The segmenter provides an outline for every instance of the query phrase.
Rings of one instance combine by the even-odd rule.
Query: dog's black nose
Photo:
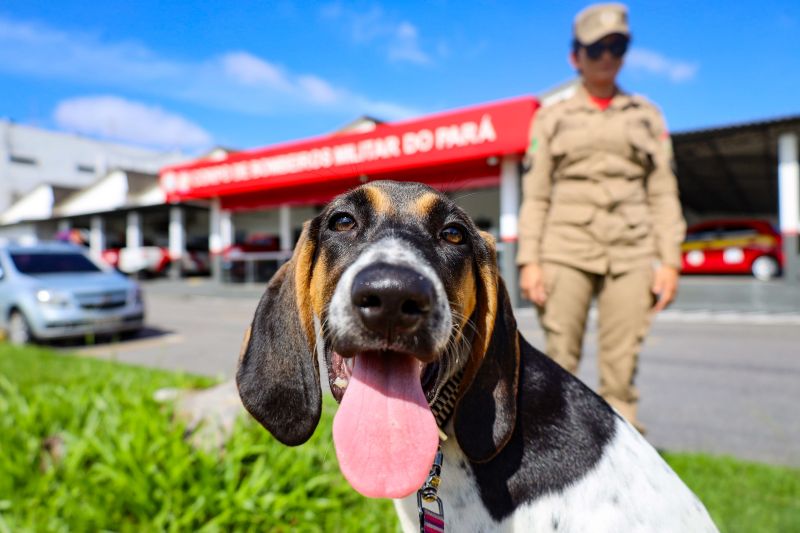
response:
[[[434,286],[427,277],[408,267],[381,263],[376,263],[361,270],[354,278],[351,294],[351,300],[359,317],[367,328],[383,337],[412,332],[421,324],[430,311],[434,296]]]

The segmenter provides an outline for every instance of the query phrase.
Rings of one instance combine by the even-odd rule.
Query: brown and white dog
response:
[[[421,183],[373,182],[335,198],[317,217],[306,224],[292,258],[271,280],[259,304],[244,343],[236,380],[246,409],[283,444],[300,445],[312,435],[320,419],[322,394],[319,375],[327,375],[329,388],[340,405],[334,420],[334,443],[342,472],[354,488],[366,496],[394,498],[405,531],[419,531],[416,492],[426,479],[440,443],[444,458],[439,489],[448,531],[603,532],[704,532],[717,531],[701,503],[643,438],[597,395],[530,345],[519,335],[504,284],[498,275],[493,237],[478,230],[468,216],[447,197]]]

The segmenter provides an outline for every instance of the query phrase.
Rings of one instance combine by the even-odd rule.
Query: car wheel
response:
[[[752,262],[751,269],[752,273],[755,278],[762,281],[766,281],[772,279],[778,275],[779,267],[777,260],[770,256],[765,255],[757,258]]]
[[[34,340],[30,327],[24,315],[18,311],[13,311],[9,318],[8,325],[8,340],[13,345],[22,345],[30,343]]]

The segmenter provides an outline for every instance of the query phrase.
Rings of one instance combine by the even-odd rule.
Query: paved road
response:
[[[796,325],[773,325],[754,323],[717,323],[709,321],[688,322],[657,319],[642,353],[637,383],[641,393],[641,418],[648,428],[648,439],[659,448],[676,451],[703,451],[728,454],[754,460],[800,466],[800,357],[800,327]],[[595,324],[591,323],[584,345],[584,358],[578,376],[595,389],[598,381]],[[519,322],[525,336],[537,347],[544,347],[544,338],[532,312],[522,312]]]
[[[800,288],[788,288],[780,284],[760,284],[723,278],[683,281],[681,298],[671,310],[658,317],[642,354],[638,383],[642,394],[641,417],[649,429],[648,439],[660,449],[721,453],[754,460],[800,466],[800,334]],[[79,348],[83,353],[144,365],[192,372],[227,378],[233,375],[242,334],[251,319],[261,288],[244,286],[218,286],[206,281],[176,283],[156,280],[145,284],[149,329],[146,335],[133,341]],[[585,342],[585,357],[578,375],[594,388],[597,382],[594,320]],[[518,315],[521,331],[535,346],[544,347],[543,336],[532,309],[520,309]]]

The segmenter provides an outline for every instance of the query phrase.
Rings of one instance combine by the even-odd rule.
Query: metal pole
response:
[[[245,272],[245,283],[251,284],[256,281],[255,277],[255,273],[256,269],[255,270],[256,259],[249,258],[244,260]]]
[[[211,207],[209,221],[209,249],[211,260],[212,279],[219,283],[222,279],[222,257],[221,218],[221,203],[219,198],[213,198],[211,202]]]
[[[800,172],[798,164],[798,137],[796,133],[783,133],[778,140],[778,175],[780,231],[783,239],[784,265],[784,279],[787,283],[794,284],[800,283],[800,250],[798,250],[798,230],[800,226]]]
[[[289,205],[281,205],[279,209],[280,239],[280,249],[284,251],[288,251],[292,250],[291,215],[291,209]]]
[[[104,220],[100,215],[93,215],[90,220],[90,250],[91,254],[96,260],[100,260],[102,256],[102,252],[105,247]]]
[[[221,210],[220,217],[220,233],[221,245],[224,250],[234,244],[234,240],[235,228],[231,210]]]
[[[515,260],[517,249],[519,201],[520,196],[519,189],[520,176],[519,171],[519,160],[513,156],[504,156],[501,161],[500,178],[500,238],[503,247],[500,259],[500,272],[506,283],[511,304],[515,308],[519,306],[520,302],[518,282],[518,274]]]
[[[181,275],[181,268],[185,253],[186,243],[186,232],[185,232],[183,211],[182,207],[178,205],[172,205],[170,209],[169,236],[169,253],[171,261],[169,275],[171,279],[179,279]]]
[[[143,242],[141,225],[142,225],[141,217],[139,213],[135,211],[131,211],[127,214],[126,235],[126,248],[131,249],[137,249],[141,248]]]

